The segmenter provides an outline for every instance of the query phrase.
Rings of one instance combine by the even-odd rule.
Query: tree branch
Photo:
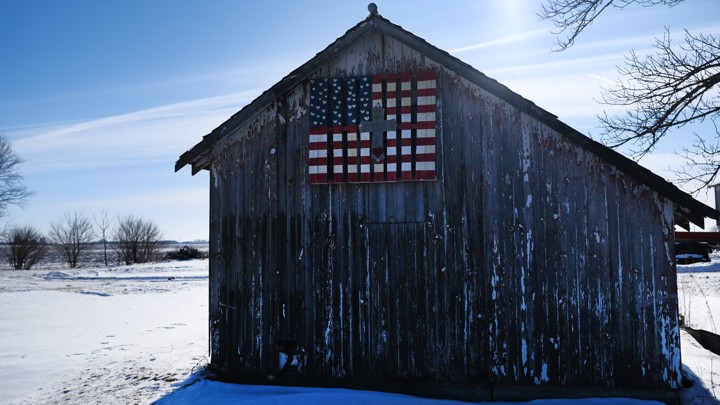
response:
[[[664,37],[655,41],[656,52],[643,58],[632,52],[626,58],[626,66],[618,71],[623,76],[612,89],[603,88],[603,103],[610,105],[630,107],[624,114],[612,116],[604,113],[599,119],[604,129],[601,140],[611,147],[634,145],[631,154],[635,157],[640,157],[654,150],[657,144],[670,130],[680,128],[690,123],[699,123],[709,118],[714,120],[720,117],[720,96],[718,89],[720,82],[720,41],[712,35],[693,35],[686,30],[683,45],[674,48],[667,30]],[[699,152],[706,151],[706,145],[695,142]]]

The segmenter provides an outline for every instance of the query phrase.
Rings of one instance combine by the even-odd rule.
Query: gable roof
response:
[[[550,127],[570,141],[611,164],[629,176],[633,177],[675,203],[675,223],[688,230],[691,222],[703,228],[705,218],[720,219],[720,212],[696,200],[666,180],[619,153],[593,140],[562,122],[555,116],[464,62],[393,23],[378,14],[376,8],[368,7],[371,11],[370,15],[308,61],[290,73],[207,135],[197,144],[180,156],[175,165],[175,172],[187,165],[191,165],[193,175],[209,166],[209,158],[213,146],[247,120],[270,105],[281,95],[309,77],[320,68],[341,53],[357,40],[370,32],[378,32],[390,36],[405,45],[414,49],[459,75]]]

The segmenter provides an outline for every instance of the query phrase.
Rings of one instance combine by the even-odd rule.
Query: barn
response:
[[[509,400],[541,397],[629,395],[671,399],[682,380],[674,248],[674,226],[703,225],[704,217],[717,219],[719,214],[643,167],[574,130],[543,109],[442,50],[381,16],[371,3],[369,16],[216,128],[177,160],[175,168],[210,171],[210,277],[209,320],[211,367],[219,378],[235,381],[382,389],[419,395],[477,400]]]

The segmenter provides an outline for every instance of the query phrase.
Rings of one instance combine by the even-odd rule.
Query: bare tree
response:
[[[107,251],[107,243],[108,245],[107,237],[110,232],[113,220],[109,217],[107,212],[104,208],[98,216],[94,217],[95,224],[100,231],[101,236],[103,245],[104,261],[105,266],[109,265],[108,264]]]
[[[23,161],[18,154],[13,151],[9,140],[4,134],[0,134],[0,216],[4,216],[7,212],[8,206],[13,205],[23,206],[32,194],[22,183],[23,178],[18,172],[18,167]]]
[[[538,14],[541,19],[545,20],[549,20],[553,23],[555,28],[553,33],[558,35],[557,42],[558,50],[565,50],[573,45],[580,33],[593,23],[600,14],[611,8],[622,9],[630,5],[635,4],[642,6],[646,6],[665,5],[671,7],[683,2],[685,0],[546,0]],[[568,33],[564,39],[558,36]]]
[[[46,245],[43,241],[43,237],[41,233],[31,226],[10,228],[5,235],[4,241],[8,246],[6,253],[6,257],[9,263],[14,269],[19,270],[23,269],[28,270],[37,263],[44,257],[46,250]]]
[[[117,242],[118,252],[125,264],[144,263],[152,260],[156,257],[162,235],[156,225],[150,221],[145,220],[141,218],[132,216],[127,216],[118,218],[115,233],[115,238]]]
[[[49,235],[51,241],[55,246],[64,256],[71,269],[77,267],[80,255],[90,244],[94,235],[91,222],[81,213],[75,212],[73,213],[65,213],[61,219],[51,225]]]
[[[655,39],[654,53],[642,56],[631,51],[625,58],[625,65],[617,70],[621,76],[613,88],[603,88],[603,103],[610,105],[626,107],[626,112],[618,115],[602,114],[599,118],[603,128],[602,141],[611,147],[629,146],[631,155],[637,159],[654,150],[660,140],[675,130],[690,124],[697,124],[708,120],[713,124],[714,134],[695,135],[696,139],[677,153],[685,158],[686,166],[677,171],[677,180],[684,183],[696,181],[693,192],[703,188],[714,180],[720,169],[720,132],[717,125],[720,115],[720,39],[710,34],[694,34],[687,31],[679,45],[672,44],[670,32],[666,29],[663,37]],[[623,8],[633,4],[644,6],[666,5],[674,6],[685,0],[546,0],[539,15],[554,22],[557,35],[568,33],[566,37],[558,39],[559,50],[563,50],[573,45],[578,35],[594,21],[603,12],[611,8]]]

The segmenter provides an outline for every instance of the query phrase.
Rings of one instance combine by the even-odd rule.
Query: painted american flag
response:
[[[309,160],[309,181],[313,184],[352,182],[375,182],[425,180],[436,180],[436,105],[437,77],[434,71],[416,73],[386,74],[311,80],[310,97]]]

